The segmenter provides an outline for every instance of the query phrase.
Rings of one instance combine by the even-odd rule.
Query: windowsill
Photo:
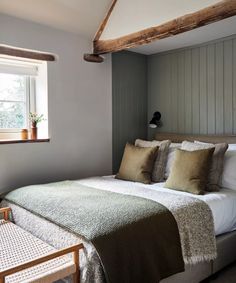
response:
[[[41,139],[24,139],[26,140],[20,139],[0,139],[0,144],[7,144],[22,143],[35,143],[50,142],[50,138],[43,138]]]

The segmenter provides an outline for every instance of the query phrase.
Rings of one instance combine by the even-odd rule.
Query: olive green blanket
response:
[[[157,202],[139,197],[115,193],[92,188],[74,182],[66,181],[65,182],[53,183],[45,185],[39,185],[24,187],[13,191],[6,195],[5,199],[22,207],[44,218],[77,235],[82,236],[94,245],[100,257],[104,270],[107,281],[113,283],[156,283],[166,277],[184,270],[184,265],[181,248],[179,234],[176,222],[173,216],[167,208]]]

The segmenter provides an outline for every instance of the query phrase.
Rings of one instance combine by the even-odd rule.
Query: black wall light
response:
[[[154,112],[153,116],[150,122],[149,123],[149,127],[152,128],[161,127],[161,113],[159,111],[155,111],[157,112]]]

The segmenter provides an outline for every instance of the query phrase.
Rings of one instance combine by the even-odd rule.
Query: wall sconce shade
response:
[[[153,116],[149,123],[149,127],[152,128],[160,127],[161,125],[161,113],[159,111],[155,111],[157,112],[154,112]]]

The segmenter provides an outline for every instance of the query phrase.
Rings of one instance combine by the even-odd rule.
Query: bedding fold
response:
[[[103,190],[83,185],[73,181],[66,181],[52,184],[30,186],[18,189],[5,196],[6,200],[19,206],[33,213],[54,223],[72,233],[83,237],[92,243],[97,251],[103,266],[107,281],[113,283],[124,282],[136,282],[155,283],[166,277],[184,270],[184,264],[178,227],[175,218],[167,207],[160,203],[146,198],[108,191]]]

